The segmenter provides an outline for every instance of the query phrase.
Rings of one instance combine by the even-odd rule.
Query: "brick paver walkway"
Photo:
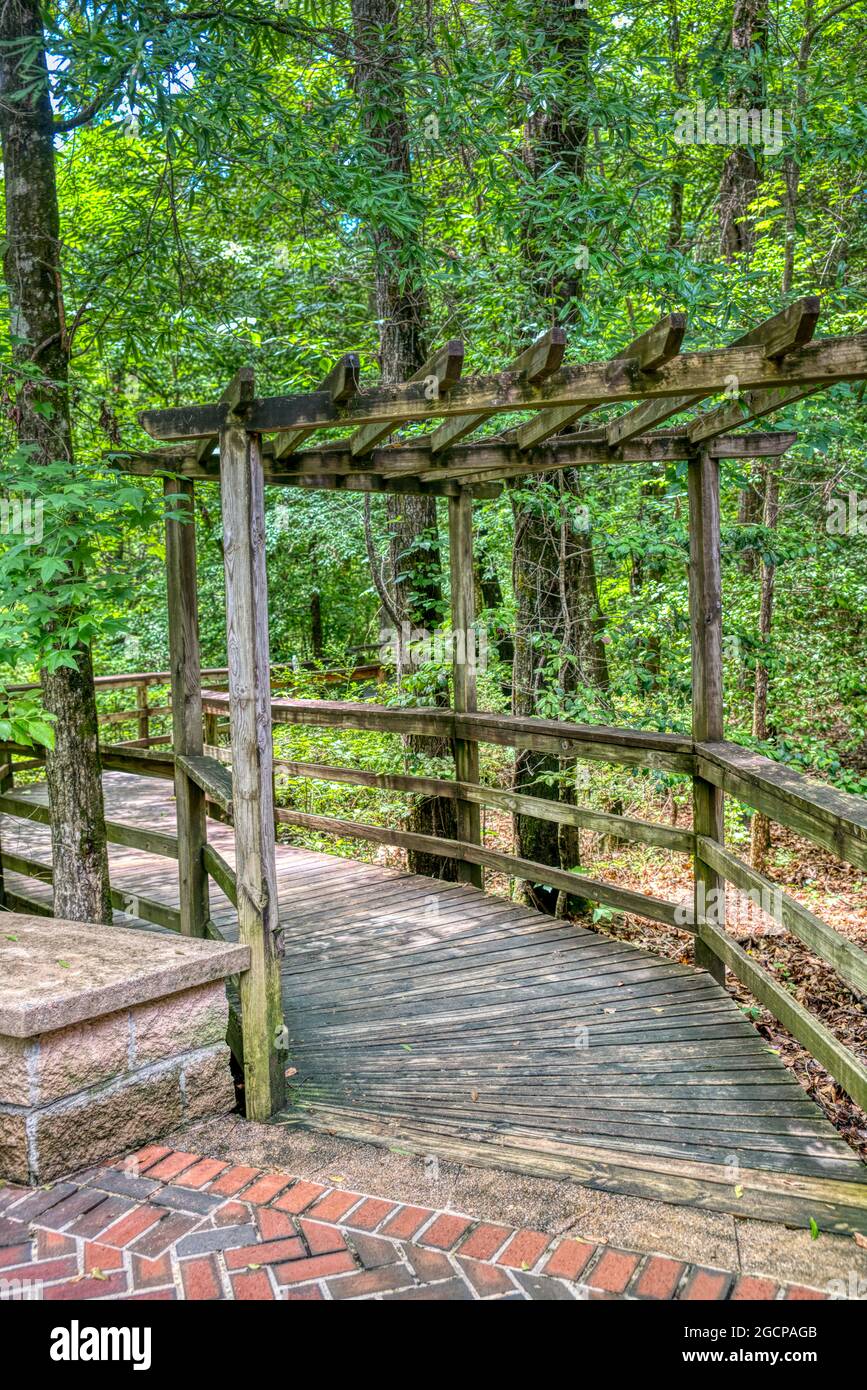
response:
[[[115,1299],[468,1300],[606,1298],[677,1299],[816,1299],[828,1296],[820,1291],[694,1266],[664,1256],[634,1252],[473,1219],[470,1215],[395,1202],[354,1191],[153,1145],[133,1156],[40,1189],[6,1185],[0,1188],[0,1298],[35,1297],[50,1300]]]

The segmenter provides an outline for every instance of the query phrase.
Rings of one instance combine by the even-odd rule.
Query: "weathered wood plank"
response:
[[[768,358],[761,344],[681,354],[654,373],[623,373],[621,364],[615,365],[620,377],[612,380],[612,365],[607,362],[565,366],[546,382],[534,387],[520,372],[468,378],[456,383],[447,397],[432,401],[426,397],[423,383],[394,387],[383,386],[361,394],[344,407],[337,407],[324,392],[255,399],[245,417],[246,428],[257,433],[272,433],[304,425],[328,428],[339,422],[355,425],[417,421],[446,416],[531,410],[603,401],[610,402],[724,393],[733,375],[743,390],[814,384],[818,386],[867,378],[867,333],[815,341],[780,360]],[[220,404],[144,411],[139,418],[143,428],[153,437],[168,440],[195,439],[219,433],[230,413]]]
[[[561,365],[565,351],[566,335],[563,329],[555,327],[545,332],[510,364],[509,371],[518,373],[530,384],[535,385],[544,381],[555,373]],[[449,418],[431,434],[429,442],[430,453],[434,456],[452,447],[490,417],[488,413],[482,412],[477,414]]]
[[[612,359],[613,363],[629,361],[631,371],[634,365],[645,371],[656,371],[679,353],[687,325],[687,316],[682,313],[674,313],[665,316],[653,327],[630,343]],[[517,429],[516,440],[519,448],[525,450],[535,447],[562,430],[593,408],[592,405],[585,405],[575,410],[570,407],[562,407],[540,413]]]
[[[704,452],[688,464],[689,533],[689,596],[691,641],[692,714],[693,736],[696,740],[723,738],[722,596],[720,543],[719,463]],[[697,835],[722,842],[724,837],[723,792],[697,775],[692,782],[694,828]],[[694,869],[694,920],[709,918],[722,925],[725,920],[723,879],[704,861],[696,857]],[[695,951],[696,964],[705,967],[722,986],[725,979],[725,966],[703,939],[697,937]]]
[[[335,405],[343,405],[358,392],[360,377],[360,360],[357,353],[348,353],[341,357],[315,390],[330,395]],[[278,460],[295,452],[298,448],[315,430],[308,427],[279,433],[274,443],[274,458]]]
[[[789,828],[830,850],[840,858],[861,869],[867,869],[867,806],[864,799],[817,783],[784,765],[730,742],[720,740],[697,743],[696,767],[702,778]]]
[[[207,837],[205,797],[186,771],[181,758],[202,754],[201,670],[198,619],[194,482],[167,477],[164,481],[164,495],[171,514],[167,511],[165,529],[168,617],[172,705],[172,734],[175,757],[175,790],[178,832],[178,867],[183,935],[202,937],[209,917],[208,884],[200,853]]]
[[[464,348],[462,340],[453,338],[442,348],[435,352],[409,380],[409,384],[422,383],[427,400],[437,401],[448,395],[459,379],[463,368]],[[354,458],[368,453],[392,432],[401,422],[399,418],[384,424],[362,426],[349,438],[349,451]]]
[[[760,347],[768,361],[780,360],[786,354],[806,344],[813,335],[819,312],[819,300],[811,296],[804,298],[734,340],[731,348]],[[623,445],[632,437],[699,402],[707,396],[716,393],[702,390],[675,397],[667,402],[647,402],[621,416],[608,427],[607,438],[610,445]],[[746,416],[735,413],[729,420],[736,429]],[[690,431],[690,438],[694,444],[699,442],[699,437]],[[729,380],[737,380],[737,374],[733,373]]]
[[[285,1058],[279,961],[283,948],[278,912],[273,827],[273,757],[270,690],[267,585],[265,558],[264,491],[258,437],[247,430],[241,420],[233,419],[220,433],[220,459],[226,601],[238,922],[240,940],[251,947],[251,966],[241,977],[240,988],[244,1044],[245,1103],[249,1119],[266,1120],[282,1106],[285,1096]]]
[[[473,527],[472,498],[464,493],[448,502],[452,643],[453,710],[458,714],[475,712],[477,707],[475,600],[475,579],[473,555]],[[456,777],[459,782],[479,783],[479,751],[477,742],[457,737],[453,744]],[[461,797],[456,806],[458,840],[478,845],[482,844],[480,804]],[[481,889],[484,885],[484,872],[480,865],[459,861],[458,878]]]
[[[232,776],[230,770],[219,760],[205,755],[191,756],[176,755],[176,763],[181,766],[186,774],[205,794],[206,798],[221,808],[230,819],[233,815]]]

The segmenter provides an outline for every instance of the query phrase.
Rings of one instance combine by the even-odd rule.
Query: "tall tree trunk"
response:
[[[51,108],[41,12],[37,0],[4,0],[0,6],[0,123],[5,175],[6,243],[4,266],[10,304],[14,363],[25,368],[16,402],[17,435],[37,465],[63,460],[71,473],[74,467],[68,392],[68,348],[62,302],[59,223]],[[91,657],[88,647],[80,644],[73,654],[77,667],[41,673],[44,708],[55,717],[55,748],[47,754],[46,769],[51,818],[54,877],[54,907],[56,916],[110,923],[111,912],[96,708]],[[57,612],[56,627],[64,629],[74,615]],[[34,379],[34,366],[43,375]]]
[[[720,248],[729,262],[736,255],[751,252],[755,240],[754,223],[750,213],[750,205],[755,197],[761,175],[754,145],[738,143],[731,151],[724,163],[719,196]],[[767,41],[769,20],[768,0],[734,0],[732,27],[732,50],[738,68],[729,88],[728,99],[730,106],[749,110],[761,107],[765,97],[765,87],[761,65],[750,67],[750,54],[757,47],[764,52]]]
[[[756,666],[752,733],[757,739],[765,739],[768,734],[768,697],[769,673],[766,661],[766,649],[770,642],[772,624],[775,580],[775,565],[763,558],[761,567],[759,633],[761,645],[759,658]],[[770,821],[763,813],[756,812],[753,817],[751,831],[751,861],[753,868],[760,872],[765,872],[771,842]],[[779,486],[773,460],[769,460],[764,471],[764,524],[769,532],[776,528],[779,512]]]
[[[608,680],[591,534],[573,529],[573,519],[582,505],[578,475],[574,470],[567,476],[553,474],[525,480],[516,491],[513,506],[515,526],[513,577],[516,602],[516,627],[513,672],[513,711],[520,715],[538,714],[546,692],[574,690],[580,682],[607,687]],[[564,171],[577,192],[584,180],[588,134],[586,115],[578,103],[589,87],[589,49],[591,26],[588,14],[569,0],[540,0],[535,15],[537,29],[546,34],[546,51],[564,82],[564,98],[550,100],[527,117],[524,130],[523,159],[529,178],[540,181],[556,168]],[[538,227],[531,213],[525,222],[523,240],[528,269],[537,298],[547,313],[565,323],[575,320],[584,280],[580,269],[565,270],[567,255],[575,256],[575,229],[568,227],[569,246],[559,227]],[[523,816],[514,817],[517,854],[543,864],[573,868],[581,862],[578,830]],[[515,759],[515,789],[543,798],[575,801],[574,766],[554,757],[521,751]],[[583,909],[583,901],[528,882],[522,886],[522,897],[538,909],[552,913]],[[559,518],[549,503],[552,491],[560,495]],[[551,642],[559,643],[559,660],[551,661]],[[553,258],[552,269],[542,269]]]
[[[413,187],[399,29],[400,0],[351,0],[355,62],[354,79],[364,128],[379,167],[400,180],[407,206],[412,205]],[[414,230],[399,233],[384,224],[372,227],[376,266],[376,304],[380,333],[380,367],[383,384],[405,381],[422,366],[427,357],[426,328],[428,309],[420,242]],[[435,498],[411,495],[387,496],[386,506],[389,532],[390,606],[399,623],[433,632],[442,623],[443,611],[440,552]],[[411,815],[412,830],[457,839],[457,828],[453,801],[432,797],[416,804]],[[455,861],[410,851],[409,864],[412,871],[452,879],[458,877]],[[439,755],[450,750],[436,740],[415,738],[407,741],[415,750]]]

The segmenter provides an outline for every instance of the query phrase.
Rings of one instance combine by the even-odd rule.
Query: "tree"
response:
[[[0,9],[0,136],[4,156],[6,223],[5,277],[10,302],[14,383],[14,416],[20,448],[29,466],[52,466],[59,461],[71,472],[74,467],[68,386],[69,340],[63,300],[59,214],[55,173],[54,130],[41,12],[37,0],[5,0]],[[48,749],[46,768],[51,817],[55,914],[77,920],[108,922],[112,920],[92,659],[88,643],[84,639],[68,644],[69,630],[75,631],[82,617],[80,606],[59,607],[53,621],[60,643],[41,671],[44,708],[54,721],[53,748]]]
[[[354,79],[363,124],[375,169],[407,215],[400,228],[383,217],[373,220],[371,231],[374,245],[376,313],[380,331],[379,362],[383,383],[403,382],[420,370],[426,359],[428,306],[418,225],[421,214],[414,195],[399,23],[400,0],[352,0]],[[443,608],[440,552],[435,498],[415,495],[388,496],[386,500],[390,578],[389,595],[384,593],[375,555],[371,554],[372,569],[394,627],[402,668],[412,670],[412,652],[403,649],[403,625],[432,632],[442,624]],[[454,805],[445,798],[428,798],[415,805],[410,820],[415,831],[457,839]],[[441,857],[413,852],[408,857],[411,869],[437,877],[456,877],[456,864]],[[441,754],[447,750],[432,740],[415,738],[409,742],[418,751]]]

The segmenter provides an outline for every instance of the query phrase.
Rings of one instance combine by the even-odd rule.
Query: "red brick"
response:
[[[384,1200],[369,1198],[360,1205],[346,1220],[344,1224],[351,1228],[366,1231],[373,1231],[390,1214],[396,1210],[396,1203]]]
[[[72,1236],[43,1229],[39,1229],[36,1233],[36,1245],[38,1256],[42,1258],[53,1258],[64,1254],[75,1253],[77,1249],[77,1243]]]
[[[284,1193],[274,1201],[274,1205],[277,1209],[297,1214],[303,1211],[325,1192],[326,1188],[322,1185],[314,1182],[298,1181]]]
[[[788,1287],[785,1295],[786,1301],[791,1301],[824,1300],[828,1298],[827,1294],[823,1292],[803,1286],[792,1285]]]
[[[532,1269],[550,1243],[551,1237],[545,1234],[526,1229],[517,1232],[506,1248],[497,1259],[496,1263],[512,1268],[523,1269]]]
[[[280,1238],[295,1236],[297,1232],[290,1215],[267,1207],[258,1207],[254,1213],[256,1225],[260,1236],[263,1241],[275,1240]]]
[[[467,1238],[460,1247],[461,1256],[473,1259],[484,1260],[492,1258],[505,1243],[508,1237],[514,1233],[514,1228],[483,1223],[477,1227]]]
[[[731,1283],[731,1275],[720,1271],[701,1268],[697,1268],[692,1271],[679,1298],[689,1301],[717,1301],[725,1298]]]
[[[300,1237],[295,1237],[231,1249],[224,1252],[228,1269],[239,1269],[251,1265],[275,1264],[283,1261],[303,1259],[307,1252]]]
[[[399,1239],[409,1239],[427,1222],[436,1214],[433,1210],[414,1206],[405,1206],[387,1221],[381,1233]]]
[[[168,1182],[193,1165],[200,1158],[197,1154],[180,1151],[173,1151],[148,1169],[148,1177]]]
[[[440,1215],[424,1233],[420,1240],[422,1244],[444,1250],[450,1250],[473,1223],[469,1218],[444,1213]]]
[[[215,1300],[223,1297],[223,1291],[216,1262],[211,1255],[180,1260],[180,1267],[184,1296],[188,1301]]]
[[[42,1291],[42,1296],[45,1300],[56,1301],[75,1301],[92,1298],[102,1299],[115,1295],[125,1294],[127,1290],[127,1278],[125,1272],[114,1272],[105,1279],[87,1278],[73,1279],[57,1284],[46,1286]]]
[[[144,1205],[138,1208],[101,1233],[101,1243],[124,1247],[148,1230],[165,1216],[165,1210]]]
[[[0,1269],[9,1266],[19,1266],[32,1261],[32,1242],[28,1240],[22,1244],[0,1248]]]
[[[592,1244],[569,1238],[562,1241],[547,1261],[541,1272],[546,1275],[576,1281],[597,1247]]]
[[[337,1222],[360,1200],[360,1194],[356,1193],[337,1190],[332,1190],[319,1200],[311,1210],[310,1215],[316,1219]]]
[[[291,1284],[328,1277],[332,1275],[353,1271],[355,1267],[353,1259],[349,1252],[337,1252],[335,1253],[298,1260],[288,1264],[274,1266],[275,1276],[279,1284]]]
[[[211,1217],[214,1225],[220,1227],[228,1225],[246,1224],[251,1218],[251,1210],[241,1202],[233,1201],[227,1201],[216,1209]]]
[[[631,1252],[607,1248],[606,1247],[591,1274],[586,1277],[586,1281],[591,1287],[613,1293],[622,1293],[626,1288],[639,1262],[639,1256]]]
[[[651,1256],[638,1278],[633,1291],[642,1298],[666,1300],[672,1299],[685,1267],[684,1263],[661,1256]]]
[[[29,1262],[17,1267],[11,1267],[4,1270],[3,1278],[7,1280],[15,1278],[40,1281],[44,1283],[75,1278],[78,1273],[78,1257],[71,1255],[52,1260]]]
[[[186,1188],[199,1189],[212,1180],[228,1166],[224,1162],[210,1159],[203,1159],[186,1170],[174,1179],[175,1184]]]
[[[123,1268],[124,1257],[122,1251],[114,1247],[95,1242],[86,1242],[84,1249],[84,1270],[90,1274],[95,1268],[105,1273]]]
[[[501,1295],[516,1292],[515,1285],[505,1270],[497,1266],[458,1256],[458,1262],[465,1275],[481,1298]]]
[[[454,1271],[446,1254],[433,1250],[429,1250],[417,1245],[404,1245],[403,1250],[404,1254],[420,1280],[426,1283],[431,1283],[437,1280],[454,1277]]]
[[[734,1289],[730,1296],[731,1301],[758,1300],[775,1300],[778,1289],[778,1285],[774,1281],[753,1276],[740,1276],[737,1281]]]
[[[133,1154],[120,1159],[115,1163],[115,1167],[127,1173],[137,1175],[142,1174],[173,1151],[168,1147],[154,1144],[145,1147]]]
[[[231,1274],[231,1283],[235,1299],[239,1301],[263,1301],[275,1299],[275,1293],[268,1274],[266,1270],[238,1272]]]
[[[292,1182],[292,1178],[284,1174],[265,1174],[248,1189],[244,1193],[244,1201],[264,1205],[270,1202]]]
[[[323,1300],[324,1296],[318,1285],[312,1284],[304,1288],[292,1289],[287,1289],[281,1296],[284,1301],[316,1301]]]
[[[145,1290],[173,1284],[173,1272],[170,1252],[166,1251],[161,1255],[151,1259],[141,1256],[131,1255],[132,1270],[132,1282],[135,1289]]]
[[[299,1224],[311,1254],[316,1255],[326,1254],[347,1249],[346,1242],[340,1231],[333,1226],[302,1219]]]
[[[120,1196],[111,1196],[77,1219],[69,1229],[71,1235],[90,1239],[98,1236],[122,1217],[134,1210],[135,1204],[128,1199]]]
[[[148,1230],[136,1240],[132,1248],[134,1252],[151,1258],[160,1254],[178,1241],[197,1224],[197,1219],[180,1213],[173,1213]]]
[[[354,1274],[330,1279],[326,1283],[332,1298],[337,1301],[368,1296],[373,1294],[401,1289],[413,1284],[412,1275],[402,1266],[388,1265]]]
[[[164,1301],[175,1300],[177,1297],[175,1287],[169,1288],[161,1288],[142,1293],[138,1293],[126,1296],[124,1302],[135,1301]]]
[[[260,1170],[251,1167],[238,1165],[230,1168],[214,1181],[207,1190],[214,1195],[222,1195],[228,1197],[236,1196],[248,1183],[259,1175]]]

